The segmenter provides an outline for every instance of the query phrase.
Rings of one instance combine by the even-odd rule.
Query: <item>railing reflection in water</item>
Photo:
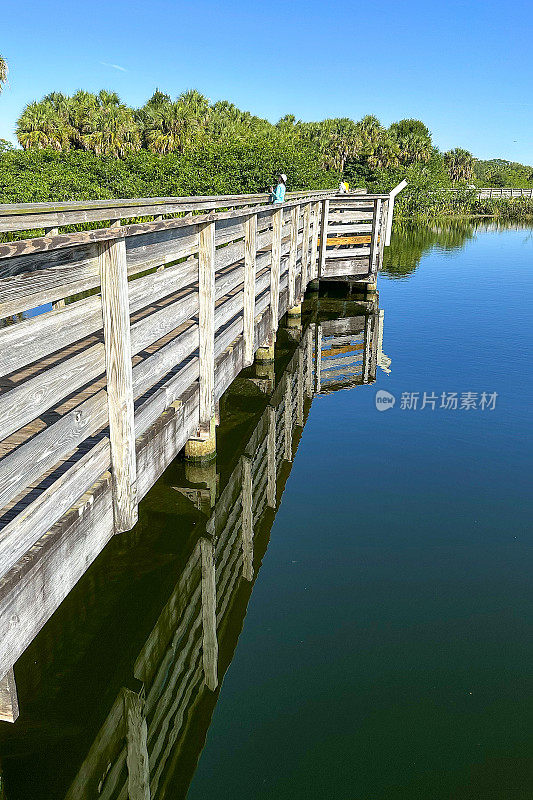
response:
[[[142,800],[185,796],[203,746],[222,678],[233,656],[244,621],[248,599],[268,544],[270,531],[314,395],[374,382],[378,364],[387,370],[390,362],[382,353],[382,314],[375,293],[360,301],[314,296],[304,304],[304,317],[290,320],[283,335],[276,365],[256,365],[235,381],[221,401],[221,445],[230,455],[205,466],[173,464],[143,502],[139,525],[112,542],[41,632],[15,668],[26,710],[15,725],[0,728],[0,756],[5,775],[7,800],[96,798]]]

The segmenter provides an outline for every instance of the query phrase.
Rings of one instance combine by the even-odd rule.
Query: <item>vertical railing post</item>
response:
[[[150,800],[150,776],[149,759],[147,745],[147,724],[144,712],[144,700],[140,695],[124,687],[123,694],[125,723],[127,748],[126,753],[126,761],[128,777],[127,794],[129,800]]]
[[[272,327],[272,332],[276,332],[278,328],[279,306],[280,265],[281,261],[281,246],[283,215],[283,207],[275,210],[272,215],[273,223],[271,261],[270,288],[270,300]]]
[[[319,322],[315,326],[315,393],[318,394],[321,392],[321,362],[322,340],[322,328]]]
[[[311,247],[310,262],[309,275],[311,279],[315,279],[318,275],[318,241],[319,237],[320,207],[319,201],[312,204],[312,224]]]
[[[218,647],[216,613],[216,578],[214,558],[214,547],[212,539],[203,537],[200,541],[201,555],[201,596],[202,600],[203,664],[205,685],[214,692],[218,685],[217,667],[218,661]]]
[[[318,277],[322,275],[325,263],[327,243],[328,229],[329,205],[329,199],[322,201],[322,209],[320,231],[319,264],[318,262]]]
[[[296,423],[298,426],[303,427],[304,419],[304,352],[301,344],[298,351],[298,370],[297,393],[296,418]]]
[[[300,206],[296,205],[291,210],[290,243],[288,274],[288,287],[289,295],[288,308],[292,308],[295,304],[296,296],[296,274],[298,239],[298,226],[300,214]]]
[[[277,486],[276,476],[276,409],[270,405],[267,407],[268,421],[267,444],[267,505],[271,508],[276,508],[276,484]]]
[[[242,468],[242,540],[243,558],[242,575],[245,580],[251,581],[254,575],[253,562],[253,507],[252,503],[253,495],[252,468],[252,461],[250,457],[243,455],[241,460]]]
[[[210,431],[210,424],[214,414],[214,322],[215,300],[215,222],[207,222],[200,225],[199,238],[199,257],[198,261],[199,271],[199,420],[200,434]]]
[[[306,331],[306,370],[305,391],[307,398],[312,398],[313,394],[313,331],[316,326],[316,323],[314,323],[308,327]]]
[[[376,199],[372,223],[372,236],[370,252],[369,267],[369,272],[373,275],[376,271],[376,262],[378,250],[378,238],[380,225],[381,207],[382,199]]]
[[[389,201],[385,200],[382,205],[382,209],[380,226],[379,239],[379,244],[378,253],[379,251],[378,262],[379,268],[381,268],[383,263],[384,250],[385,246],[387,224],[388,222],[389,205]]]
[[[114,513],[114,527],[116,533],[129,530],[137,523],[138,512],[133,389],[132,380],[132,361],[125,238],[98,243],[98,254],[101,290],[106,370]]]
[[[287,372],[285,376],[284,397],[284,413],[283,417],[284,423],[284,459],[290,463],[292,460],[292,374]]]
[[[253,364],[255,345],[255,302],[257,231],[257,214],[246,217],[245,222],[245,262],[244,285],[244,316],[243,325],[244,347],[244,367]]]
[[[310,205],[309,203],[304,206],[303,217],[303,234],[302,243],[301,266],[301,292],[302,298],[306,291],[309,278],[309,261],[310,217]]]
[[[19,712],[18,699],[14,671],[12,667],[0,681],[0,721],[15,722],[19,716]]]

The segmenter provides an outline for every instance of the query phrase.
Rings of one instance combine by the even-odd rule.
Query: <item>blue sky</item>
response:
[[[242,108],[274,121],[287,112],[305,120],[374,114],[385,124],[404,117],[418,117],[428,125],[439,148],[465,147],[481,158],[501,157],[533,165],[532,27],[533,5],[525,2],[483,1],[434,3],[418,0],[330,3],[317,0],[256,3],[239,0],[189,2],[118,0],[92,0],[91,4],[55,0],[3,0],[0,18],[0,51],[10,64],[9,84],[0,97],[0,137],[14,140],[15,121],[26,103],[56,89],[70,94],[78,89],[115,89],[127,104],[141,105],[157,86],[174,96],[189,88],[197,88],[213,100],[226,98]]]

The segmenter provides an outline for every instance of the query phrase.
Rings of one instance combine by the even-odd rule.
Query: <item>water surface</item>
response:
[[[162,740],[169,749],[165,772],[152,796],[168,798],[382,800],[524,798],[533,796],[533,552],[530,527],[531,375],[529,364],[533,246],[531,229],[466,223],[400,230],[395,236],[379,283],[384,352],[375,382],[317,396],[305,402],[305,428],[293,427],[294,463],[280,462],[276,511],[265,506],[256,529],[254,586],[235,575],[225,591],[231,598],[219,636],[219,689],[213,694],[191,680],[186,720],[174,718]],[[15,667],[22,711],[18,723],[0,728],[0,750],[7,800],[65,798],[121,690],[141,691],[134,667],[205,532],[214,497],[223,497],[250,442],[262,442],[269,398],[244,378],[224,398],[217,465],[196,484],[177,461],[144,500],[137,529],[114,539]],[[286,373],[297,376],[299,338],[281,332],[275,378],[282,392]],[[366,313],[331,285],[322,289],[323,308],[338,301],[337,319]],[[376,409],[376,391],[385,390],[397,398],[394,407],[382,413]],[[318,321],[316,298],[308,299],[304,324]],[[442,394],[457,393],[457,408],[440,408]],[[86,797],[100,797],[105,783],[87,789]],[[495,407],[480,408],[483,392]]]

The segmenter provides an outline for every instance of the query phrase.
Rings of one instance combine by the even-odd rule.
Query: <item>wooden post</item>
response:
[[[402,180],[389,194],[389,203],[387,225],[385,233],[385,246],[390,246],[391,233],[392,229],[393,215],[395,199],[396,195],[403,190],[407,184],[407,180]]]
[[[276,494],[277,490],[276,469],[276,409],[272,406],[268,406],[267,410],[268,416],[267,451],[267,505],[272,508],[276,508]]]
[[[274,332],[278,330],[279,314],[279,295],[280,273],[281,249],[281,244],[283,217],[283,208],[279,208],[273,212],[272,254],[271,265],[270,299],[272,330]]]
[[[254,214],[247,217],[245,221],[245,261],[244,284],[244,316],[243,325],[244,347],[244,367],[253,364],[254,354],[255,312],[255,298],[257,231],[257,215]]]
[[[301,346],[298,351],[298,369],[297,392],[296,423],[298,426],[303,427],[304,421],[304,353]]]
[[[306,290],[309,279],[309,273],[308,269],[309,261],[309,249],[310,227],[310,204],[306,204],[304,207],[303,216],[303,235],[302,244],[301,267],[301,294],[304,295]]]
[[[370,363],[371,341],[371,317],[368,313],[365,317],[364,344],[363,359],[363,383],[367,385],[368,381]]]
[[[199,434],[210,432],[210,422],[214,414],[214,320],[215,298],[215,222],[208,222],[200,225],[199,240],[199,387],[199,419],[200,427]]]
[[[318,273],[318,277],[321,277],[325,265],[328,229],[329,205],[329,199],[322,201],[322,212],[321,216],[320,239]]]
[[[12,667],[0,682],[0,721],[15,722],[19,715],[19,710],[17,693],[14,672]]]
[[[147,747],[147,723],[144,714],[144,703],[142,698],[134,692],[128,689],[123,689],[124,695],[124,710],[126,729],[127,753],[126,758],[128,777],[128,800],[150,800],[150,780],[149,759]]]
[[[315,393],[319,394],[321,390],[321,360],[322,338],[322,333],[321,326],[318,322],[315,326]]]
[[[252,462],[250,458],[244,455],[241,459],[242,467],[242,536],[243,559],[242,575],[245,580],[251,581],[254,575],[253,562],[253,508],[252,503],[253,493],[252,470]]]
[[[131,530],[137,521],[138,513],[134,413],[132,378],[132,364],[127,272],[125,239],[101,242],[98,246],[106,365],[108,407],[111,451],[115,533]]]
[[[385,244],[386,236],[386,232],[388,221],[389,201],[385,200],[382,205],[382,212],[380,226],[379,242],[378,257],[378,267],[381,268],[383,264],[383,259]]]
[[[288,287],[289,295],[288,308],[295,306],[295,301],[297,266],[298,229],[300,214],[300,206],[298,205],[291,209],[290,245],[288,272]]]
[[[379,226],[381,210],[381,199],[375,200],[375,205],[372,226],[372,239],[370,251],[369,268],[369,272],[373,275],[376,271],[376,260],[378,249],[378,244]]]
[[[317,253],[319,234],[319,221],[320,203],[317,202],[313,204],[312,221],[311,249],[309,274],[311,279],[315,279],[318,275],[318,251]]]
[[[286,373],[285,377],[284,398],[284,460],[291,462],[292,460],[292,376],[290,373]]]
[[[201,583],[202,605],[203,649],[203,657],[204,677],[206,685],[212,692],[218,687],[217,669],[218,659],[218,647],[216,613],[216,579],[214,559],[214,548],[212,540],[204,537],[200,540],[201,552]]]
[[[313,393],[313,330],[316,326],[316,322],[313,325],[309,325],[306,331],[306,379],[305,384],[307,397],[312,399]]]

